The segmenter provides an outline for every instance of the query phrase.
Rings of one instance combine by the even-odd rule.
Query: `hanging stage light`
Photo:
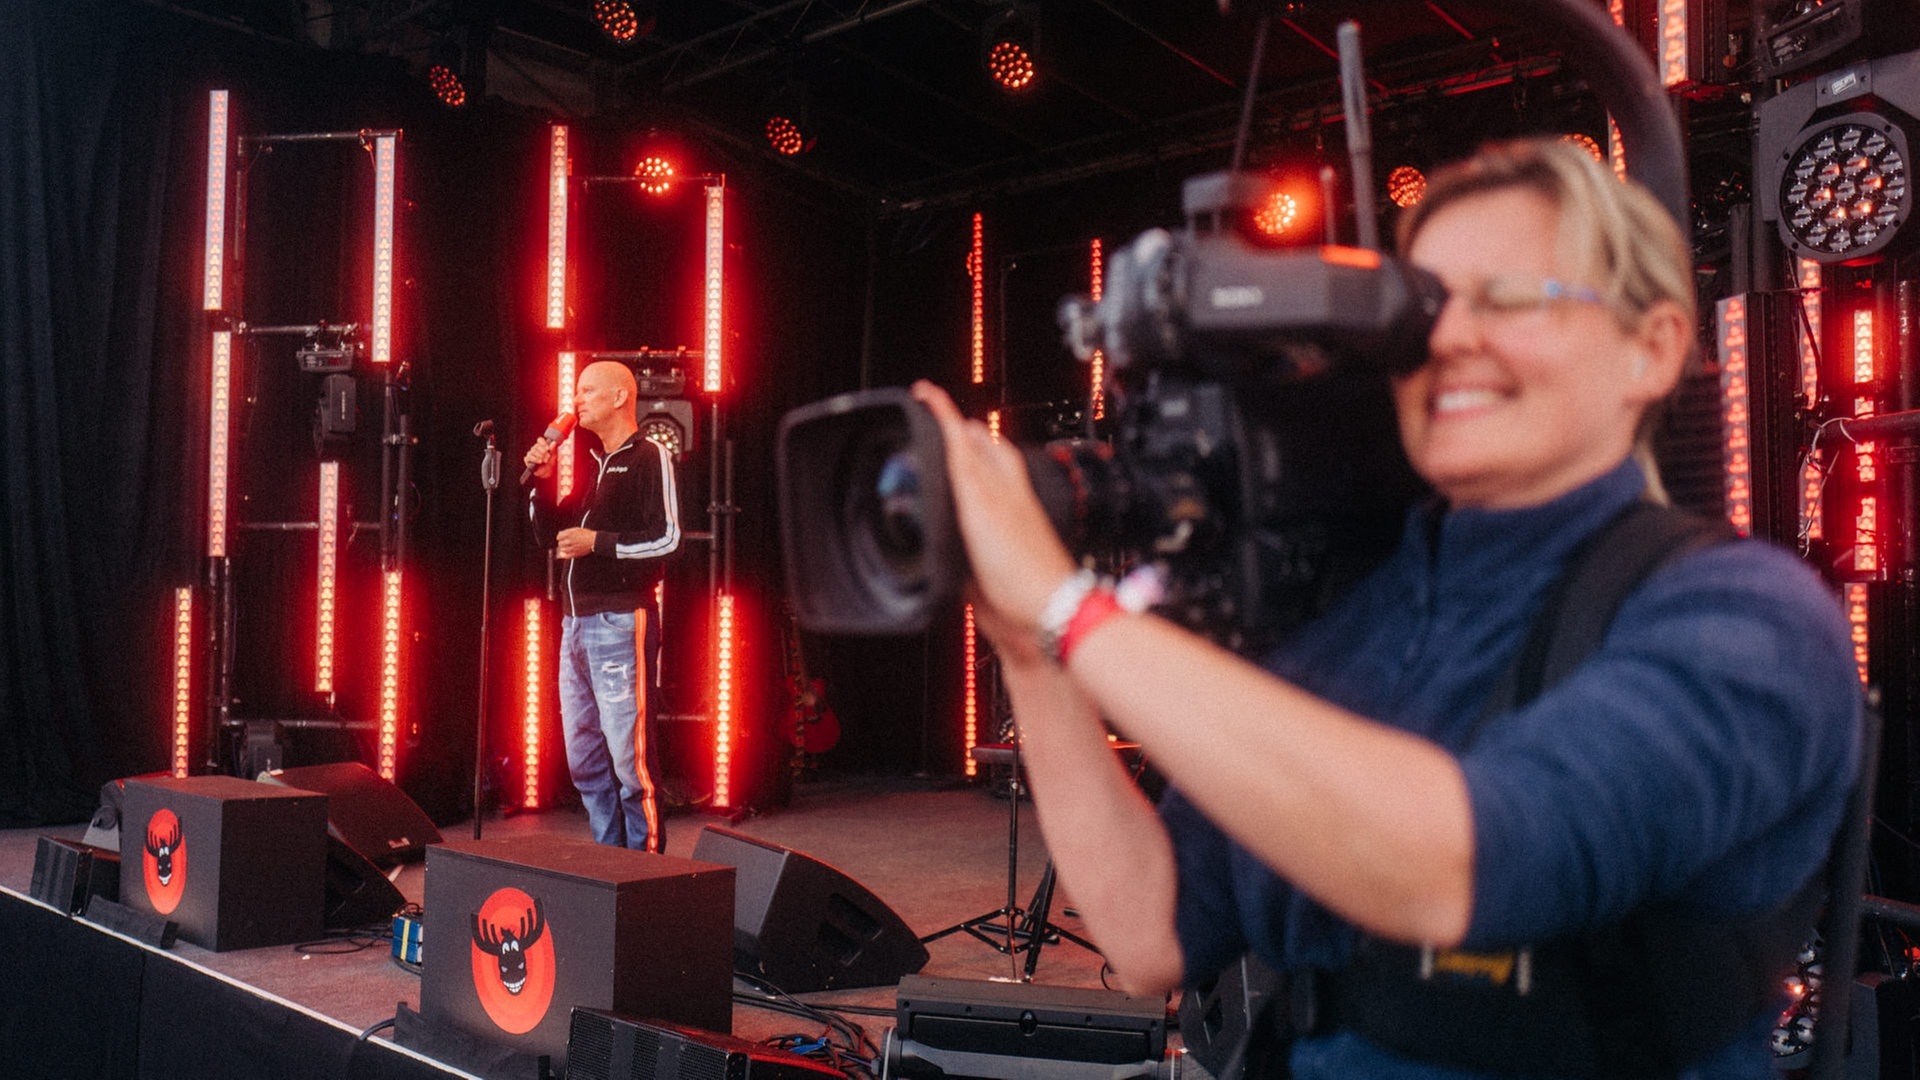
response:
[[[1416,205],[1424,198],[1427,187],[1427,179],[1419,168],[1409,165],[1402,165],[1392,169],[1387,178],[1387,192],[1390,199],[1395,205],[1404,209]]]
[[[776,152],[784,156],[795,156],[807,148],[807,142],[798,124],[792,119],[784,115],[775,115],[768,118],[765,125],[765,134],[770,147]]]
[[[1794,256],[1823,264],[1870,263],[1906,245],[1919,230],[1907,227],[1913,208],[1911,164],[1920,107],[1920,52],[1858,63],[1793,86],[1759,106],[1754,169],[1761,218],[1774,220],[1781,240]]]
[[[670,161],[660,155],[649,155],[641,160],[635,167],[633,175],[640,178],[640,187],[647,193],[653,195],[663,195],[669,190],[676,171]]]
[[[596,24],[606,36],[615,42],[623,45],[630,44],[651,32],[655,19],[650,13],[644,20],[629,0],[595,0],[593,7],[593,17]]]
[[[435,63],[429,67],[427,75],[428,82],[439,101],[448,108],[459,108],[464,106],[468,99],[467,92],[458,74],[447,65]]]
[[[1796,254],[1821,262],[1855,262],[1880,255],[1897,237],[1912,211],[1908,141],[1899,125],[1876,113],[1851,113],[1802,132],[1802,137],[1789,153],[1780,184],[1780,226],[1783,239]]]
[[[1031,86],[1038,75],[1036,55],[1039,32],[1038,18],[1030,6],[1015,0],[989,18],[983,27],[982,40],[983,63],[993,80],[1008,91],[1021,91]]]

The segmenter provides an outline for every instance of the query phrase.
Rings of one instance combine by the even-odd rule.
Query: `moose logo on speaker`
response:
[[[474,990],[487,1016],[504,1032],[518,1035],[533,1030],[545,1017],[551,1003],[557,975],[552,935],[548,933],[543,902],[511,887],[494,890],[471,916],[472,972]]]
[[[185,890],[187,871],[187,853],[183,826],[171,809],[160,808],[150,817],[146,825],[142,859],[143,877],[148,898],[156,912],[163,915],[172,913],[179,905]]]

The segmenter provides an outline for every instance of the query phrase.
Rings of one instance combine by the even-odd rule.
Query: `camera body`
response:
[[[1103,351],[1111,438],[1058,440],[1023,450],[1037,493],[1068,547],[1117,571],[1147,566],[1160,588],[1157,610],[1239,651],[1252,651],[1313,613],[1392,547],[1407,507],[1422,491],[1400,449],[1388,376],[1424,361],[1427,335],[1446,295],[1433,276],[1370,250],[1329,246],[1279,249],[1259,246],[1235,226],[1265,187],[1239,174],[1214,174],[1187,181],[1185,232],[1149,230],[1111,257],[1102,301],[1068,298],[1060,307],[1068,347],[1084,359]],[[782,422],[776,459],[789,597],[801,625],[814,632],[865,635],[917,633],[966,581],[965,555],[954,519],[939,435],[930,415],[901,389],[838,396],[791,412]]]

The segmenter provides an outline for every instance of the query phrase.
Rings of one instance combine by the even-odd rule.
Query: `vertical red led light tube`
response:
[[[1859,574],[1877,576],[1883,564],[1881,548],[1879,481],[1879,445],[1873,442],[1858,442],[1854,444],[1854,469],[1860,492],[1853,519],[1853,570]],[[1874,313],[1870,307],[1863,307],[1853,312],[1851,346],[1853,382],[1856,388],[1854,415],[1860,417],[1875,415],[1878,405],[1867,391],[1875,376],[1874,351]]]
[[[395,778],[401,703],[402,586],[401,570],[389,567],[383,575],[381,658],[381,674],[377,758],[379,775],[390,782]]]
[[[1753,520],[1752,464],[1747,299],[1737,294],[1719,301],[1716,306],[1716,333],[1721,369],[1721,397],[1723,437],[1723,465],[1725,478],[1724,509],[1727,519],[1741,536],[1751,536]]]
[[[563,501],[571,495],[575,481],[575,433],[570,431],[555,451],[555,473],[558,498]],[[557,412],[571,412],[574,407],[574,390],[577,378],[576,365],[576,352],[563,351],[558,354],[558,379]]]
[[[212,333],[209,414],[209,454],[207,535],[207,555],[212,558],[224,558],[227,552],[230,416],[232,380],[232,333],[223,330]]]
[[[1869,625],[1869,602],[1867,585],[1861,583],[1852,583],[1846,586],[1846,609],[1858,678],[1863,687],[1868,685],[1871,655]]]
[[[972,241],[967,261],[972,291],[971,322],[971,383],[983,385],[985,372],[984,311],[984,236],[983,215],[977,211],[972,218]]]
[[[546,282],[545,327],[557,330],[565,328],[568,216],[569,132],[565,124],[550,127],[549,166],[548,239]]]
[[[542,714],[543,662],[542,603],[538,597],[529,597],[524,602],[524,672],[522,726],[523,784],[522,807],[535,810],[540,804],[540,741]]]
[[[193,590],[187,586],[175,589],[174,618],[173,683],[171,745],[171,774],[176,777],[188,776],[190,733],[193,710],[191,690],[193,614]]]
[[[1607,116],[1607,137],[1608,160],[1617,178],[1625,181],[1627,174],[1623,139],[1613,117],[1610,112]],[[1609,0],[1609,13],[1616,26],[1626,30],[1626,20],[1624,0]]]
[[[397,137],[392,135],[382,135],[374,139],[375,183],[374,220],[373,283],[370,357],[375,364],[387,364],[391,361],[393,330],[393,285],[395,246],[395,208],[397,184]]]
[[[318,693],[330,695],[334,692],[335,645],[340,467],[338,461],[325,461],[320,464],[318,510],[318,550],[315,689]]]
[[[227,179],[229,133],[229,91],[215,90],[209,94],[209,113],[205,218],[203,310],[218,311],[224,307],[224,246],[226,226]]]
[[[713,803],[718,808],[730,808],[732,804],[730,776],[732,747],[734,740],[734,685],[735,611],[734,596],[723,592],[717,595],[715,604],[714,659],[715,676],[714,715],[715,731],[714,744]]]
[[[1104,394],[1104,350],[1095,347],[1090,358],[1090,415],[1093,420],[1104,420],[1106,413],[1106,400]],[[1096,306],[1101,300],[1103,293],[1104,266],[1102,241],[1095,237],[1090,244],[1090,298]]]
[[[720,393],[723,381],[723,322],[724,212],[724,184],[710,181],[705,189],[705,234],[703,336],[703,389],[710,394]]]
[[[1800,379],[1804,404],[1810,410],[1818,405],[1820,397],[1819,353],[1818,347],[1823,319],[1820,264],[1803,258],[1798,265],[1798,297],[1803,317],[1794,327],[1799,349]],[[1825,456],[1829,451],[1824,448],[1814,448],[1801,469],[1799,491],[1800,532],[1806,540],[1821,540],[1824,536],[1822,501]]]

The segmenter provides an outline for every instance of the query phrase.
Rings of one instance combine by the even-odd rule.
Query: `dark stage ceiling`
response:
[[[675,127],[841,195],[887,209],[946,207],[1154,165],[1182,173],[1220,167],[1234,139],[1257,37],[1250,4],[1224,15],[1213,0],[1022,0],[631,0],[642,29],[627,43],[616,42],[596,24],[590,0],[150,0],[152,4],[318,48],[396,57],[422,73],[434,61],[459,69],[476,92],[568,118],[631,119],[635,127]],[[1360,24],[1379,148],[1431,158],[1462,149],[1460,131],[1491,135],[1524,112],[1529,127],[1594,125],[1599,114],[1561,71],[1565,44],[1511,13],[1525,7],[1456,0],[1350,0],[1266,5],[1277,14],[1261,65],[1249,158],[1317,150],[1338,137],[1337,26],[1347,18]],[[1013,6],[1039,20],[1033,46],[1039,75],[1020,93],[1003,90],[984,71],[983,30]],[[788,158],[772,151],[762,132],[776,102],[800,110],[809,148]],[[1496,95],[1499,117],[1475,116],[1474,90]]]

